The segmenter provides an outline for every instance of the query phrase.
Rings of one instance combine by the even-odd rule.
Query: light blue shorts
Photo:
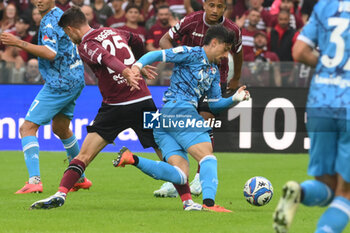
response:
[[[309,149],[310,159],[308,169],[308,174],[312,176],[321,176],[327,174],[329,175],[340,174],[346,182],[350,182],[350,121],[346,120],[327,118],[309,117],[307,120],[307,129],[311,142],[310,151]]]
[[[44,85],[35,98],[30,107],[24,119],[39,125],[44,125],[49,124],[52,119],[58,114],[63,114],[72,120],[74,114],[74,110],[76,103],[77,98],[80,96],[83,87],[79,88],[70,93],[54,93],[51,89]]]
[[[153,132],[155,140],[159,147],[162,152],[164,160],[166,161],[173,155],[178,155],[188,160],[187,153],[188,148],[199,143],[206,142],[211,142],[210,137],[208,133],[211,128],[209,127],[199,127],[190,123],[200,121],[205,121],[198,113],[196,109],[193,105],[188,102],[184,101],[170,101],[165,104],[160,112],[161,113],[160,120],[161,123],[159,128],[155,128]],[[184,121],[183,128],[181,124],[176,126],[171,124],[171,122],[180,122]]]

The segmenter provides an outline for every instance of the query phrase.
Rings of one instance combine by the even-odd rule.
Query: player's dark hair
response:
[[[139,7],[135,4],[130,3],[126,6],[125,11],[126,14],[129,10],[134,8],[138,10],[140,14],[141,12],[141,11]]]
[[[83,25],[88,24],[87,20],[84,14],[79,7],[77,7],[73,6],[73,7],[65,11],[61,17],[58,23],[59,26],[63,28],[70,26],[76,28],[78,28]]]
[[[204,45],[209,45],[213,38],[217,39],[220,43],[234,44],[236,35],[234,31],[230,31],[225,28],[224,26],[220,25],[214,25],[216,26],[212,26],[208,29],[204,38]]]

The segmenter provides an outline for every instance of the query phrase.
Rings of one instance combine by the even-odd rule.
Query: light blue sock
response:
[[[302,204],[306,205],[307,206],[326,206],[332,201],[334,197],[334,193],[327,185],[322,182],[315,180],[308,180],[301,183],[301,187],[303,192],[303,197]]]
[[[29,175],[29,178],[35,176],[40,176],[39,161],[39,148],[38,139],[34,136],[26,136],[21,139],[24,156],[25,161]]]
[[[217,160],[215,156],[213,155],[208,155],[203,158],[200,162],[200,178],[202,189],[203,196],[203,200],[208,199],[216,200],[215,199],[218,184],[217,169]]]
[[[139,161],[136,167],[138,167],[141,171],[155,179],[159,180],[158,179],[171,182],[171,183],[180,184],[185,184],[187,181],[187,176],[178,167],[174,166],[162,161],[156,161],[139,157],[138,156]]]
[[[67,155],[69,162],[79,154],[79,150],[80,151],[78,142],[74,134],[72,134],[74,135],[67,139],[61,139],[61,140],[63,144],[65,149],[66,149]],[[86,177],[85,176],[85,173],[83,173],[81,177],[82,178]]]
[[[316,233],[330,233],[328,232],[337,233],[341,233],[349,222],[350,214],[350,202],[349,200],[345,198],[340,196],[336,196],[330,205],[321,217],[317,225]]]

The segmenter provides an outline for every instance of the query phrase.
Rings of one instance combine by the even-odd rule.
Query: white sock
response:
[[[32,184],[39,184],[41,180],[40,177],[41,176],[34,176],[29,178],[29,182],[27,183]]]

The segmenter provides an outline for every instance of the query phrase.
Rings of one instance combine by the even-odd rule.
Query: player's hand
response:
[[[142,76],[141,78],[140,75],[135,74],[130,68],[127,68],[123,70],[122,74],[125,79],[126,77],[127,83],[127,85],[132,87],[131,88],[130,91],[136,90],[140,90],[139,83],[140,80],[142,80]]]
[[[147,65],[145,66],[141,69],[141,73],[149,79],[153,80],[154,79],[155,79],[157,75],[158,75],[156,71],[157,67],[151,66],[152,65]]]
[[[12,34],[7,32],[3,32],[0,36],[0,38],[1,42],[5,45],[14,46],[18,46],[18,45],[20,41],[21,40],[17,38],[17,37]]]
[[[249,100],[250,99],[250,95],[249,91],[245,90],[246,88],[246,86],[244,85],[240,87],[232,97],[232,100],[235,102],[240,102],[245,100]]]

